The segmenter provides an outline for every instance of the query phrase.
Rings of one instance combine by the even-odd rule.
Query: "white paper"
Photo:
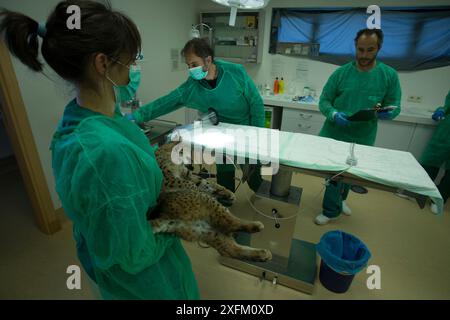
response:
[[[277,77],[279,78],[284,76],[284,63],[281,59],[275,58],[272,60],[272,64],[271,75],[273,78]]]
[[[307,62],[305,61],[299,61],[298,63],[297,61],[295,76],[295,81],[302,82],[308,82],[309,72],[309,66]]]

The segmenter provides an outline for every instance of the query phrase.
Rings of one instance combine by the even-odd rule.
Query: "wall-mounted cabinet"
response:
[[[215,51],[216,58],[238,63],[261,63],[262,57],[263,22],[262,19],[263,15],[258,11],[238,11],[235,26],[228,26],[230,15],[229,11],[227,12],[205,12],[200,14],[200,22],[206,24],[212,28],[212,46]]]
[[[276,53],[279,54],[292,56],[305,57],[314,57],[319,56],[320,44],[316,43],[288,43],[278,42],[276,46]]]

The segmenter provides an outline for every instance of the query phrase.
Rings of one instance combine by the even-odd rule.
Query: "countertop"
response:
[[[406,122],[409,123],[435,126],[437,123],[431,119],[432,114],[434,110],[408,106],[402,106],[401,112],[399,116],[394,119],[394,121]],[[304,102],[292,101],[292,97],[286,95],[280,96],[263,96],[264,104],[267,106],[275,106],[301,110],[310,111],[321,112],[318,108],[318,101],[308,103]]]

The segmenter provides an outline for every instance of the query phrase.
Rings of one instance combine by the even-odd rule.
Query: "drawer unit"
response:
[[[284,108],[283,113],[283,119],[285,118],[289,118],[306,121],[313,122],[317,122],[323,124],[325,120],[325,116],[321,113],[318,111],[311,111],[299,110]]]
[[[323,125],[325,118],[321,113],[312,111],[294,110],[285,108],[283,111],[282,125],[281,128],[282,131],[302,133],[316,135],[318,135]]]

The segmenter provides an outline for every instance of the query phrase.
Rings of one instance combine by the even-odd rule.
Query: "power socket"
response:
[[[422,96],[418,96],[410,95],[409,97],[408,95],[407,101],[410,102],[417,103],[421,103],[422,101]]]

